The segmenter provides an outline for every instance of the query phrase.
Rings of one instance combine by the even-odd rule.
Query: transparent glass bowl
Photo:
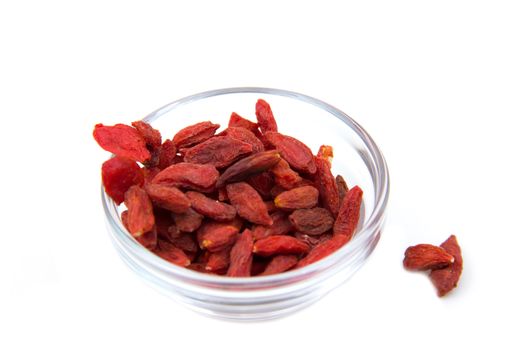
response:
[[[150,284],[162,292],[193,309],[204,314],[221,318],[237,320],[261,320],[279,317],[300,309],[314,302],[348,279],[363,265],[379,240],[389,193],[389,178],[386,163],[379,149],[365,130],[346,114],[334,107],[314,98],[288,91],[265,88],[230,88],[205,92],[190,96],[171,103],[148,115],[143,119],[158,129],[164,137],[169,137],[182,127],[205,120],[227,126],[232,110],[255,121],[255,102],[260,98],[267,100],[272,107],[277,120],[280,132],[296,137],[308,145],[315,153],[320,145],[328,144],[334,147],[333,173],[343,175],[350,187],[358,183],[364,192],[361,222],[358,230],[351,241],[335,253],[320,261],[300,269],[265,277],[234,278],[205,274],[176,266],[156,256],[140,245],[127,233],[120,220],[120,208],[102,191],[103,206],[111,239],[117,251],[128,266]]]

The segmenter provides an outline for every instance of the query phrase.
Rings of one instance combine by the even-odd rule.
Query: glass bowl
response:
[[[307,144],[315,154],[320,145],[327,144],[334,147],[333,173],[343,175],[350,187],[356,184],[362,188],[364,192],[360,226],[351,241],[330,256],[303,268],[269,276],[242,278],[233,278],[200,273],[171,264],[148,251],[131,237],[121,223],[119,214],[122,210],[102,191],[102,200],[109,233],[116,249],[125,263],[147,282],[157,289],[187,306],[205,315],[234,320],[261,320],[274,318],[289,314],[311,304],[350,278],[364,263],[375,247],[380,237],[389,193],[389,177],[386,163],[378,147],[364,129],[345,113],[322,101],[294,92],[268,88],[229,88],[200,93],[173,102],[146,116],[144,120],[158,129],[164,137],[169,137],[182,127],[206,120],[226,126],[232,111],[255,121],[255,103],[260,97],[269,102],[276,118],[280,132],[293,136]]]

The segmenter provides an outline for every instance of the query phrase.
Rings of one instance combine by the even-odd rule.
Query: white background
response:
[[[487,347],[523,348],[524,281],[524,206],[525,30],[525,12],[521,1],[364,1],[360,2],[304,1],[200,1],[184,2],[168,1],[0,1],[0,103],[2,164],[0,270],[0,349],[171,349],[358,349],[373,348],[436,349]],[[365,266],[350,281],[304,311],[277,321],[245,324],[223,322],[199,316],[150,289],[125,267],[114,251],[105,230],[99,195],[99,166],[108,157],[90,137],[94,123],[130,122],[173,100],[204,90],[234,86],[268,86],[297,91],[325,100],[351,115],[368,130],[382,149],[390,167],[392,187],[388,221],[381,241]],[[458,289],[440,300],[425,274],[404,272],[401,263],[406,246],[423,242],[438,244],[455,232],[464,252],[464,272]]]

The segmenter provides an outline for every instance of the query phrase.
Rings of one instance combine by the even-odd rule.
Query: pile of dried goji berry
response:
[[[463,269],[463,262],[461,250],[455,235],[452,235],[438,247],[430,244],[420,244],[406,248],[405,257],[403,262],[404,266],[407,270],[418,271],[425,271],[430,270],[430,278],[437,290],[439,297],[444,296],[457,286]]]
[[[334,177],[331,170],[332,147],[322,145],[315,157],[307,145],[292,137],[279,133],[272,110],[266,101],[258,99],[255,110],[257,124],[233,112],[226,130],[216,134],[219,125],[206,121],[186,127],[164,142],[159,131],[143,121],[132,122],[132,126],[121,124],[112,126],[96,125],[93,134],[100,147],[116,155],[102,165],[102,179],[107,194],[118,204],[124,203],[127,209],[121,213],[122,222],[133,237],[145,247],[166,260],[197,271],[237,277],[274,274],[311,264],[334,252],[351,239],[358,225],[363,192],[357,185],[349,190],[342,176]]]

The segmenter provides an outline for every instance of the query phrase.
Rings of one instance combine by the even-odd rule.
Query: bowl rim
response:
[[[149,123],[173,109],[192,102],[215,96],[242,93],[253,93],[282,96],[295,99],[325,110],[342,121],[354,130],[364,143],[371,154],[374,163],[378,169],[378,175],[380,180],[376,189],[375,204],[368,219],[349,242],[332,254],[316,262],[296,270],[292,270],[277,274],[265,276],[237,277],[230,277],[203,273],[175,265],[157,256],[141,245],[126,231],[120,220],[116,220],[115,215],[117,206],[105,193],[103,183],[101,187],[103,208],[109,223],[117,233],[121,241],[138,256],[165,272],[185,280],[196,282],[210,286],[246,289],[252,287],[273,287],[286,284],[292,281],[301,281],[311,275],[337,264],[342,259],[364,245],[366,241],[382,223],[389,196],[390,182],[388,167],[382,153],[370,135],[351,117],[339,109],[319,99],[300,93],[281,89],[260,87],[232,87],[205,91],[187,96],[169,103],[148,114],[142,120]],[[232,294],[237,290],[231,290]]]

